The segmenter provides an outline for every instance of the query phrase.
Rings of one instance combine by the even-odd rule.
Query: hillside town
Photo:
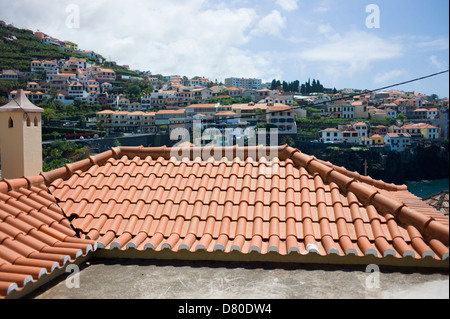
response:
[[[18,81],[28,77],[25,93],[29,100],[36,104],[51,100],[59,102],[66,106],[77,102],[89,105],[100,105],[102,109],[83,124],[85,128],[104,130],[107,135],[121,134],[170,133],[177,128],[192,130],[194,123],[203,131],[209,128],[219,129],[223,134],[225,129],[242,129],[260,127],[277,129],[280,138],[288,136],[295,140],[299,129],[298,120],[311,118],[342,119],[339,125],[320,130],[312,141],[331,144],[348,144],[385,147],[391,150],[401,152],[421,140],[431,140],[448,139],[448,99],[431,98],[419,93],[394,90],[382,92],[373,92],[357,89],[343,89],[338,92],[326,88],[323,92],[304,95],[300,93],[300,87],[294,92],[284,92],[282,87],[271,87],[270,83],[262,83],[261,79],[230,77],[221,83],[199,76],[190,79],[186,76],[153,74],[149,71],[132,70],[126,65],[120,68],[132,71],[136,76],[119,74],[112,68],[117,65],[113,61],[105,67],[106,58],[93,51],[79,49],[78,44],[54,38],[44,33],[25,30],[26,33],[32,34],[44,44],[55,47],[62,51],[83,56],[56,60],[31,59],[28,72],[3,69],[0,78],[5,81]],[[152,91],[142,92],[140,97],[131,97],[122,91],[123,84],[132,81],[146,82],[151,85]],[[203,145],[207,142],[217,146],[228,142],[225,137],[207,141],[200,139],[190,141],[195,145]],[[372,125],[385,119],[396,120],[395,124],[387,125]],[[7,98],[11,101],[16,95],[18,90],[11,90]],[[16,28],[3,22],[0,27],[10,29]],[[15,35],[2,39],[6,41],[14,41]],[[71,125],[66,120],[65,125]]]

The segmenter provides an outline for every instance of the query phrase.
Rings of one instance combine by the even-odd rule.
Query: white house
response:
[[[55,39],[51,37],[47,36],[48,37],[45,37],[40,41],[45,44],[57,45],[57,39]]]
[[[103,93],[113,88],[113,85],[107,82],[105,82],[101,84],[101,89]]]
[[[385,135],[384,140],[384,144],[389,146],[392,151],[396,151],[401,152],[405,150],[411,143],[411,135],[407,133],[389,133]]]
[[[86,59],[80,58],[78,58],[70,57],[69,60],[65,61],[65,66],[76,66],[80,69],[87,69],[88,66],[87,63]]]
[[[46,72],[46,82],[49,82],[53,80],[58,76],[59,72],[58,67],[56,65],[51,67],[45,68]]]
[[[33,60],[31,63],[31,72],[38,72],[42,70],[43,70],[43,66],[41,61],[37,60]]]
[[[264,99],[264,103],[268,103],[272,102],[276,104],[277,103],[283,104],[287,104],[292,105],[294,101],[293,95],[289,95],[283,94],[285,95],[271,95]]]
[[[3,70],[1,77],[2,80],[11,81],[18,81],[19,77],[18,72],[17,72],[13,70]]]
[[[439,113],[438,109],[436,108],[430,108],[429,110],[428,108],[427,114],[427,118],[430,119],[435,119]]]
[[[55,96],[55,101],[57,101],[61,102],[65,105],[66,105],[70,104],[74,102],[74,99],[67,96],[63,94],[57,94],[56,98]]]
[[[76,100],[79,99],[87,99],[90,95],[89,93],[84,90],[84,86],[78,82],[74,82],[70,84],[68,88],[68,96]]]
[[[368,137],[368,126],[366,123],[362,122],[357,122],[352,124],[354,130],[358,132],[358,137],[362,138],[367,137]]]
[[[320,131],[321,135],[320,140],[320,142],[325,143],[329,143],[342,142],[342,132],[337,129],[333,128],[327,128],[327,129]]]
[[[42,62],[42,67],[47,70],[48,69],[52,69],[56,67],[58,67],[58,63],[54,61],[50,61],[46,60]]]
[[[229,126],[238,126],[240,121],[240,115],[232,111],[223,111],[215,114],[214,117],[215,121],[219,124],[223,124]]]

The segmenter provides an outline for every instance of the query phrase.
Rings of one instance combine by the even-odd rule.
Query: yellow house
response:
[[[407,124],[403,126],[403,129],[408,133],[412,135],[412,136],[421,137],[425,139],[439,139],[440,135],[440,130],[438,127],[425,123],[417,123],[413,124]]]
[[[373,140],[373,144],[376,145],[384,145],[384,140],[383,136],[382,136],[378,134],[373,134],[375,135],[370,136],[370,140],[371,139]]]
[[[78,66],[70,65],[66,66],[63,66],[61,70],[62,73],[66,73],[77,74],[79,73],[79,69]]]
[[[68,41],[64,41],[64,47],[68,48],[74,51],[78,51],[78,45],[75,43]]]
[[[421,133],[425,140],[426,139],[438,139],[440,135],[439,128],[435,126],[428,124],[424,124],[420,129]]]

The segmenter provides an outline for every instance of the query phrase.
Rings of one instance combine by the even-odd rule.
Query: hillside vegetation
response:
[[[83,58],[88,61],[95,62],[95,58],[90,57],[77,53],[64,52],[56,46],[42,43],[40,39],[35,36],[28,31],[21,29],[4,28],[0,27],[0,71],[4,69],[9,69],[18,70],[24,72],[30,71],[30,64],[33,59],[42,60],[67,59],[71,57]],[[126,75],[140,77],[137,73],[126,69],[123,67],[110,62],[105,62],[103,66],[113,69],[117,75]],[[17,40],[7,41],[3,37],[9,38],[7,37],[14,36],[18,39]]]
[[[55,46],[41,43],[40,39],[24,30],[18,29],[0,28],[0,70],[7,69],[12,69],[25,72],[30,70],[30,64],[33,59],[45,60],[62,59],[66,59],[71,56],[75,57],[84,58],[93,61],[95,60],[80,54],[63,52]],[[3,39],[3,37],[10,37],[11,35],[15,36],[17,40],[8,41]]]

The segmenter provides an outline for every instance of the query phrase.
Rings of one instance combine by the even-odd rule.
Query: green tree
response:
[[[49,125],[50,119],[54,118],[56,117],[56,113],[54,109],[50,108],[45,108],[43,113],[42,114],[42,120],[43,120],[45,124]]]
[[[44,171],[49,171],[63,166],[68,163],[79,161],[88,157],[93,152],[89,147],[85,146],[72,142],[55,141],[50,145],[43,147],[43,167]]]
[[[287,136],[284,136],[281,142],[281,145],[285,145],[286,144],[292,147],[295,147],[295,143],[294,139],[290,136],[286,135]]]
[[[9,102],[8,98],[1,96],[0,97],[0,106],[2,106],[8,104]]]

